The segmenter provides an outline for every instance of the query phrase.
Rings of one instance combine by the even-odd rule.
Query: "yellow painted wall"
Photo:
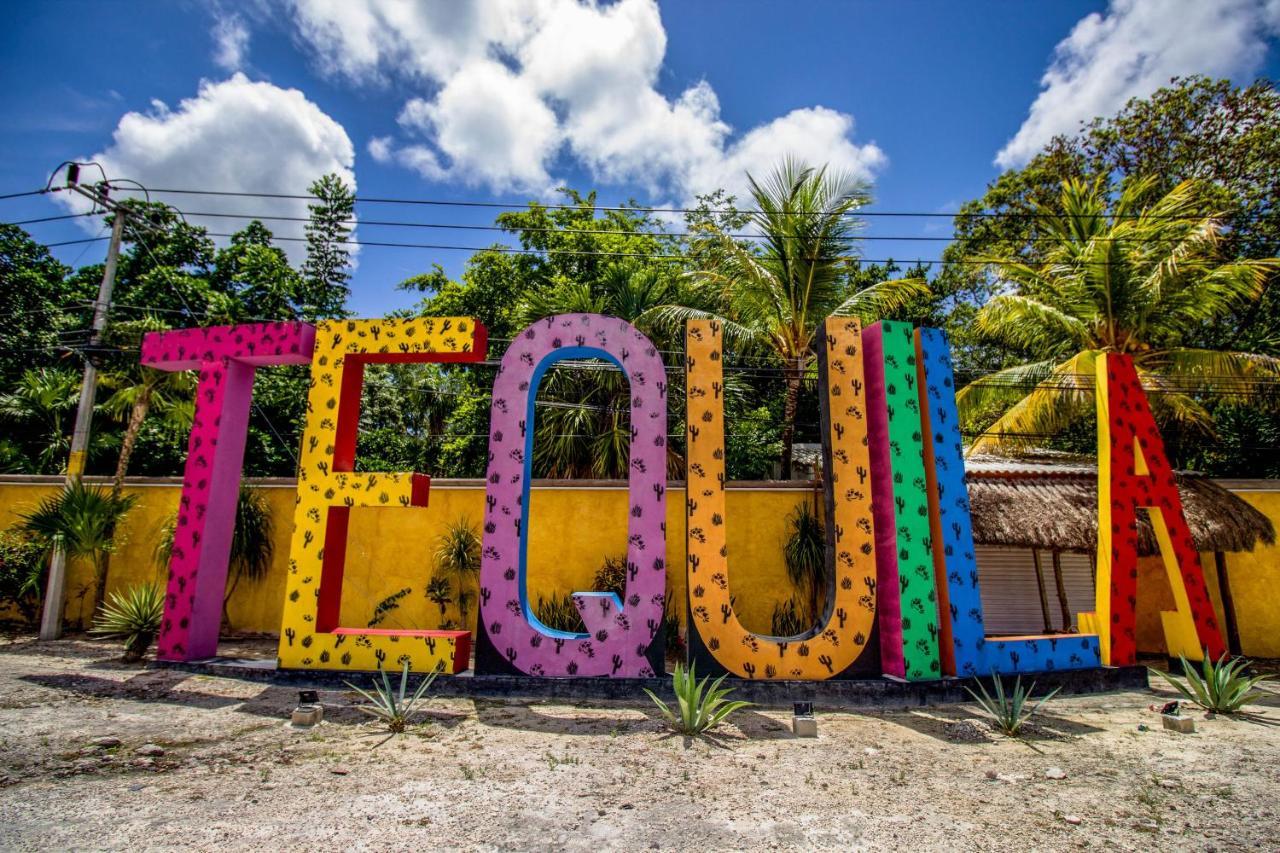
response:
[[[379,601],[406,586],[413,590],[381,625],[392,628],[437,627],[445,620],[462,621],[455,604],[443,615],[423,592],[433,569],[431,554],[445,523],[466,515],[477,523],[482,517],[484,492],[479,483],[435,480],[426,509],[355,509],[352,513],[342,611],[343,625],[365,626]],[[625,486],[569,487],[544,485],[533,487],[529,585],[530,599],[592,589],[595,571],[605,556],[625,552],[627,503]],[[730,485],[727,498],[731,588],[742,623],[751,631],[769,633],[773,606],[792,594],[781,551],[786,532],[786,517],[798,502],[813,499],[811,490]],[[1280,658],[1280,546],[1261,546],[1254,551],[1228,554],[1228,567],[1243,650],[1247,656]],[[176,507],[180,489],[176,481],[128,486],[139,501],[123,527],[121,544],[111,560],[108,590],[140,582],[162,582],[165,573],[151,559],[160,527]],[[292,485],[262,486],[274,514],[276,551],[269,575],[255,584],[243,582],[231,600],[230,615],[235,630],[279,633],[294,497]],[[1158,612],[1172,607],[1172,597],[1158,557],[1140,560],[1137,643],[1141,651],[1160,652],[1165,648]],[[685,616],[683,489],[671,489],[667,507],[669,577],[682,622]],[[18,515],[58,489],[56,483],[24,483],[0,481],[0,529],[15,523]],[[69,574],[66,617],[72,622],[89,622],[91,566],[75,564]],[[1280,491],[1237,491],[1280,526]],[[1210,592],[1221,620],[1222,608],[1212,553],[1201,556]]]
[[[445,620],[462,623],[456,604],[448,606],[445,615],[424,593],[434,568],[432,553],[445,524],[465,516],[478,524],[483,515],[484,493],[481,483],[434,480],[427,508],[357,508],[352,510],[341,616],[342,625],[364,627],[379,601],[407,586],[412,590],[379,626],[391,628],[436,628]],[[625,553],[628,500],[625,486],[573,487],[535,484],[531,497],[529,593],[531,600],[593,589],[594,574],[605,557]],[[731,584],[739,613],[749,629],[768,634],[774,605],[792,595],[782,555],[787,516],[799,501],[812,500],[812,490],[763,487],[730,484],[727,501],[728,548],[732,562]],[[135,583],[163,581],[164,573],[151,558],[163,523],[176,509],[180,486],[176,482],[129,486],[139,501],[121,529],[122,541],[111,561],[108,591]],[[258,583],[241,582],[228,609],[235,630],[279,633],[295,496],[292,485],[262,485],[272,509],[276,550],[270,573]],[[670,582],[680,618],[684,621],[684,491],[671,488],[667,505],[667,554]],[[15,523],[18,514],[57,490],[58,485],[0,482],[0,529]],[[89,622],[91,566],[74,564],[69,571],[67,618],[73,622]]]

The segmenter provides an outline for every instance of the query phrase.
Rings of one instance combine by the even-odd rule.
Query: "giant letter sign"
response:
[[[169,371],[199,369],[199,382],[170,563],[164,614],[157,643],[157,657],[167,660],[193,660],[216,655],[255,369],[261,366],[310,363],[315,329],[304,323],[274,323],[185,329],[147,334],[142,341],[141,362],[149,367]]]
[[[881,596],[880,647],[883,673],[915,681],[941,677],[934,575],[916,364],[912,327],[906,323],[883,321],[864,330],[865,368],[868,393],[868,429],[870,442],[879,591]]]
[[[1097,360],[1098,482],[1099,516],[1095,617],[1102,639],[1102,662],[1116,666],[1136,663],[1137,508],[1145,508],[1157,539],[1177,609],[1162,614],[1168,654],[1200,660],[1206,650],[1216,660],[1225,650],[1194,542],[1186,523],[1174,475],[1165,456],[1163,444],[1130,356],[1109,353]]]
[[[364,365],[369,363],[468,362],[484,360],[487,343],[485,327],[472,319],[427,317],[408,319],[325,321],[318,328],[299,475],[294,528],[279,651],[280,666],[289,668],[362,669],[382,668],[390,656],[394,670],[407,660],[414,671],[460,672],[468,667],[471,635],[465,631],[401,631],[339,626],[339,618],[350,508],[426,506],[430,478],[412,473],[354,473],[354,463]]]
[[[984,635],[984,622],[958,418],[949,348],[944,332],[923,328],[916,330],[916,344],[931,528],[938,606],[943,672],[949,675],[1009,674],[1050,670],[1096,668],[1100,662],[1098,637],[1090,635],[1039,635],[1015,638],[987,639]]]
[[[732,605],[727,551],[721,329],[716,321],[689,321],[686,334],[687,454],[687,573],[691,626],[717,663],[733,674],[750,678],[822,680],[848,671],[862,652],[871,633],[876,611],[876,587],[868,453],[866,435],[860,328],[855,320],[828,318],[820,339],[823,345],[820,368],[827,381],[822,405],[827,486],[827,561],[832,584],[826,594],[826,609],[810,632],[794,637],[770,637],[753,634],[741,625]]]
[[[544,676],[653,676],[652,646],[665,612],[666,375],[664,365],[651,341],[625,321],[593,314],[568,314],[545,318],[528,327],[513,340],[502,360],[493,390],[484,541],[482,556],[480,630],[486,632],[483,642],[518,672]],[[541,377],[555,362],[573,358],[602,358],[623,369],[631,389],[631,423],[627,573],[624,602],[611,592],[576,593],[572,596],[589,633],[564,632],[544,626],[532,611],[527,592],[528,509],[535,420],[535,400]],[[487,665],[485,656],[477,654],[477,669]]]

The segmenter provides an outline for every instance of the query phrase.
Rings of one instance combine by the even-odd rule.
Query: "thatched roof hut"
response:
[[[976,544],[1094,553],[1097,545],[1097,469],[1092,465],[1076,462],[1061,464],[991,457],[978,457],[966,460],[967,482]],[[1187,521],[1199,552],[1222,552],[1252,550],[1258,542],[1275,543],[1275,528],[1266,515],[1202,474],[1180,473],[1176,474]],[[1144,555],[1158,553],[1155,536],[1145,513],[1138,513],[1139,550]]]

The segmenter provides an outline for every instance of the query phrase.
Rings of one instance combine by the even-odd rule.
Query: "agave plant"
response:
[[[360,710],[375,717],[386,726],[388,737],[376,744],[374,749],[391,737],[404,732],[411,716],[418,711],[416,706],[429,689],[443,667],[439,666],[425,677],[412,694],[408,693],[410,665],[408,660],[404,661],[398,690],[393,689],[385,669],[380,671],[381,685],[375,680],[372,694],[349,682],[345,682],[349,687],[368,700],[372,704],[359,706]]]
[[[1017,737],[1025,723],[1060,691],[1061,687],[1056,688],[1044,696],[1027,711],[1026,707],[1035,689],[1034,681],[1026,690],[1022,687],[1020,675],[1016,680],[1012,692],[1006,692],[1002,678],[993,673],[994,696],[989,694],[981,682],[977,682],[978,693],[967,687],[965,689],[992,719],[1003,734],[1012,737]]]
[[[125,646],[123,658],[124,662],[136,662],[141,660],[160,628],[164,607],[164,593],[157,584],[133,585],[122,592],[112,592],[96,618],[90,632],[106,636],[124,638]]]
[[[479,527],[465,517],[460,517],[447,525],[445,531],[438,537],[434,557],[438,568],[445,577],[453,580],[457,590],[456,599],[463,626],[470,629],[472,622],[469,611],[476,597],[475,591],[481,562],[481,547],[482,541]]]
[[[1206,649],[1202,662],[1202,675],[1198,674],[1193,666],[1189,664],[1185,657],[1180,657],[1186,681],[1185,685],[1166,672],[1150,669],[1149,671],[1159,675],[1167,681],[1186,699],[1210,712],[1228,714],[1238,713],[1242,707],[1265,694],[1253,688],[1267,680],[1267,675],[1248,676],[1243,673],[1250,662],[1240,657],[1228,660],[1226,653],[1215,662],[1211,661]]]
[[[700,735],[717,725],[731,714],[753,704],[742,700],[729,701],[727,697],[733,689],[720,687],[726,676],[722,675],[708,686],[709,676],[697,681],[695,667],[692,663],[687,671],[678,663],[672,676],[672,685],[677,701],[674,709],[645,687],[645,691],[657,706],[670,726],[678,733],[689,736]]]

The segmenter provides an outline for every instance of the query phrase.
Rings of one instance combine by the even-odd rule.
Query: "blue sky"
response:
[[[2,47],[0,193],[35,188],[62,159],[97,157],[115,177],[166,187],[293,193],[322,171],[338,169],[355,179],[360,196],[513,202],[544,198],[559,184],[599,189],[601,199],[678,206],[715,185],[741,189],[744,171],[762,172],[785,151],[861,174],[874,182],[875,211],[945,212],[977,194],[1004,167],[1023,163],[1047,137],[1150,91],[1175,74],[1205,73],[1243,80],[1280,73],[1280,6],[1260,0],[1100,0],[1096,2],[834,3],[696,2],[517,0],[407,4],[386,0],[257,0],[245,3],[31,2],[10,6]],[[351,308],[370,316],[411,302],[394,284],[437,263],[457,276],[467,252],[365,247],[359,253]],[[440,224],[492,224],[493,210],[367,205],[359,216]],[[300,202],[170,195],[164,198],[186,212],[297,215]],[[361,226],[362,239],[481,246],[495,233]],[[946,236],[948,220],[873,219],[868,236]],[[866,257],[937,258],[943,244],[867,242]],[[36,237],[49,243],[97,234],[101,224],[82,220],[29,226]],[[5,221],[66,212],[65,199],[5,201]],[[56,249],[67,263],[101,260],[105,242]],[[192,218],[222,232],[243,222]],[[279,235],[298,234],[291,223],[268,222]]]

